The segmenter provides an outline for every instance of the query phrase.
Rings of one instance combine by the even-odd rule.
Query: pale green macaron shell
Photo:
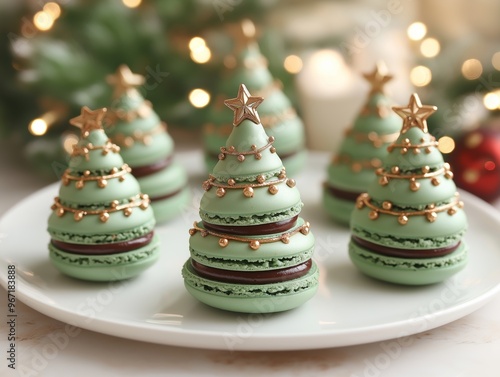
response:
[[[212,174],[219,182],[227,183],[229,179],[234,179],[237,184],[248,182],[254,182],[259,175],[263,176],[267,181],[276,181],[277,193],[273,195],[269,194],[266,188],[255,188],[253,198],[246,198],[243,193],[243,189],[227,189],[223,197],[218,197],[216,188],[212,187],[204,193],[200,203],[200,215],[203,220],[213,224],[228,225],[255,225],[274,222],[290,218],[301,212],[302,204],[298,188],[287,185],[284,181],[280,183],[277,176],[282,171],[283,166],[277,153],[271,153],[268,147],[261,152],[263,158],[257,159],[252,155],[248,155],[243,162],[239,162],[235,156],[228,156],[217,163]],[[254,145],[261,147],[268,143],[268,137],[261,127],[248,120],[244,120],[241,124],[235,127],[227,141],[226,148],[233,146],[239,151],[247,151]]]
[[[378,106],[390,107],[391,102],[384,94],[375,94],[370,97],[366,106],[372,110],[370,114],[361,114],[356,118],[352,127],[352,131],[368,136],[371,133],[376,133],[379,137],[398,133],[401,128],[401,122],[399,117],[391,111],[385,118],[374,115]],[[347,192],[358,193],[365,191],[367,187],[374,179],[374,169],[365,168],[359,171],[353,171],[351,163],[333,162],[327,166],[327,185]],[[338,156],[348,156],[352,162],[377,160],[381,163],[387,155],[387,143],[377,147],[370,140],[357,141],[355,136],[349,135],[343,139],[338,152]],[[326,210],[333,219],[345,225],[349,224],[351,213],[354,207],[354,201],[339,198],[331,194],[325,185],[323,197],[323,202]]]
[[[176,217],[188,204],[191,198],[191,193],[187,186],[187,174],[184,168],[176,161],[171,161],[169,165],[157,172],[137,179],[143,193],[147,194],[152,199],[151,203],[157,223],[163,223]],[[174,154],[174,141],[166,131],[153,134],[148,143],[136,142],[130,147],[122,147],[120,152],[125,162],[131,166],[133,171],[134,167],[147,166],[163,160]],[[160,126],[161,121],[157,114],[151,109],[147,116],[137,118],[132,121],[117,120],[115,124],[107,128],[107,132],[111,139],[115,138],[118,134],[125,135],[133,135],[137,133],[148,133]],[[125,94],[113,102],[111,110],[120,111],[129,111],[139,108],[145,100],[138,94]],[[165,196],[165,198],[154,200]]]

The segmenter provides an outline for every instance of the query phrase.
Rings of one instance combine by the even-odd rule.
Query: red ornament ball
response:
[[[486,201],[491,202],[500,197],[500,127],[494,128],[481,128],[466,133],[457,141],[456,146],[451,155],[450,163],[454,173],[454,180],[457,186],[481,198]]]

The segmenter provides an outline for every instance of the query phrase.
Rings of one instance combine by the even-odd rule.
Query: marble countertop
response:
[[[72,330],[71,336],[63,336],[68,332],[65,324],[39,313],[20,302],[17,303],[17,370],[9,370],[6,356],[8,350],[6,314],[2,320],[0,342],[0,375],[5,376],[109,376],[235,376],[253,376],[261,374],[268,376],[333,376],[363,377],[438,376],[443,377],[486,376],[498,376],[496,365],[500,349],[500,295],[496,295],[490,302],[470,315],[438,328],[414,335],[402,346],[390,340],[357,346],[316,350],[277,352],[234,352],[226,350],[206,350],[165,346],[118,338],[76,328]],[[7,163],[8,148],[0,148],[0,213],[47,184],[15,163]],[[6,290],[0,287],[0,313],[6,313]],[[500,209],[500,202],[494,205]]]

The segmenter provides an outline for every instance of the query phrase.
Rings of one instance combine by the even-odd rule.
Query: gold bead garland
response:
[[[371,142],[374,147],[379,148],[386,144],[394,142],[399,137],[399,132],[395,133],[380,135],[374,131],[367,133],[357,131],[352,128],[345,131],[345,137],[352,137],[355,141],[359,143],[367,141]]]
[[[247,198],[252,198],[254,195],[254,188],[264,187],[268,187],[268,192],[273,195],[277,194],[279,190],[278,184],[285,182],[287,186],[291,188],[295,187],[296,183],[294,179],[287,178],[285,169],[283,169],[275,180],[266,181],[263,175],[256,176],[257,183],[251,183],[237,184],[234,178],[228,178],[227,184],[219,183],[213,175],[209,175],[209,179],[203,182],[202,187],[205,191],[209,191],[213,187],[217,187],[216,196],[220,198],[224,197],[228,189],[243,189],[243,195]]]
[[[222,146],[220,149],[221,153],[217,156],[219,160],[224,160],[227,155],[231,155],[236,156],[238,161],[241,162],[245,161],[247,155],[254,155],[254,159],[261,160],[262,156],[261,152],[269,147],[271,153],[276,153],[276,149],[272,147],[273,142],[274,144],[275,139],[273,136],[269,136],[267,144],[259,148],[254,144],[251,145],[251,149],[248,151],[237,151],[235,147],[231,146],[227,148]]]
[[[89,152],[95,150],[101,150],[101,155],[106,155],[110,152],[114,153],[118,153],[120,151],[120,147],[114,144],[108,139],[105,144],[101,146],[95,146],[91,143],[89,143],[85,146],[80,146],[76,144],[73,146],[73,150],[71,156],[74,157],[79,156],[83,156],[87,162],[90,158]]]
[[[161,122],[160,124],[148,131],[136,130],[130,135],[126,135],[122,133],[118,133],[112,136],[112,140],[117,144],[123,147],[128,148],[132,147],[136,142],[140,142],[145,145],[150,145],[153,139],[153,136],[167,131],[167,126],[165,122]]]
[[[101,222],[106,223],[110,217],[110,213],[122,211],[124,216],[129,217],[132,213],[132,208],[138,207],[143,210],[148,209],[150,202],[149,196],[145,194],[139,194],[129,199],[128,203],[120,205],[117,200],[112,201],[109,207],[101,210],[85,210],[72,208],[61,204],[59,197],[54,198],[54,204],[50,207],[54,212],[55,210],[58,217],[62,217],[67,213],[73,213],[73,217],[76,222],[81,221],[85,216],[92,215],[98,215]]]
[[[127,122],[133,121],[139,118],[144,119],[152,113],[152,105],[150,101],[144,100],[138,108],[131,110],[115,109],[117,110],[112,109],[108,112],[104,120],[107,126],[113,126],[119,120]]]
[[[436,206],[434,203],[428,204],[424,210],[413,211],[396,211],[392,210],[394,204],[389,201],[384,201],[381,208],[371,203],[371,197],[366,193],[364,193],[359,196],[356,202],[356,208],[361,209],[367,207],[371,210],[368,215],[371,220],[377,220],[380,214],[385,214],[393,216],[397,216],[398,223],[401,225],[407,225],[410,216],[425,216],[427,220],[432,223],[437,219],[437,213],[444,212],[451,216],[457,213],[457,208],[463,208],[464,204],[459,198],[459,194],[457,192],[453,201],[447,204]]]
[[[369,160],[362,160],[354,159],[346,154],[341,154],[335,156],[332,160],[332,164],[336,165],[343,164],[350,165],[351,170],[355,173],[359,173],[364,169],[375,169],[380,168],[382,164],[381,160],[377,158],[373,158]]]
[[[287,244],[290,242],[290,237],[291,237],[299,233],[306,235],[310,233],[310,223],[306,222],[302,225],[289,232],[284,233],[279,236],[262,238],[259,239],[242,237],[215,232],[199,227],[195,221],[192,228],[188,230],[191,237],[199,231],[202,237],[213,236],[219,238],[218,245],[223,248],[227,246],[231,240],[234,241],[248,243],[249,247],[254,250],[258,250],[262,244],[280,242]]]
[[[436,170],[431,172],[429,166],[423,166],[421,169],[422,174],[411,173],[413,174],[401,174],[399,166],[394,166],[390,168],[390,173],[381,167],[374,172],[380,177],[378,181],[380,185],[384,186],[388,185],[391,179],[405,179],[409,180],[410,184],[410,191],[419,191],[421,184],[415,180],[420,179],[431,179],[431,184],[435,186],[439,186],[441,182],[437,177],[443,174],[446,179],[452,179],[453,177],[449,163],[444,163],[442,167]]]
[[[422,137],[420,140],[421,144],[412,144],[409,138],[405,138],[401,144],[392,144],[387,147],[387,151],[390,153],[396,148],[400,148],[400,153],[404,155],[405,154],[412,150],[414,154],[420,154],[422,147],[426,154],[431,153],[433,147],[438,147],[438,141],[436,141],[435,137],[431,135],[430,141],[426,142]]]
[[[108,179],[118,178],[120,182],[125,180],[125,175],[131,172],[133,170],[125,163],[120,169],[116,168],[117,167],[112,168],[110,174],[99,176],[92,176],[90,170],[86,170],[83,172],[83,176],[79,176],[71,175],[69,168],[63,174],[61,181],[64,186],[68,186],[71,181],[75,181],[75,187],[78,189],[82,189],[87,181],[96,181],[99,188],[106,188]]]

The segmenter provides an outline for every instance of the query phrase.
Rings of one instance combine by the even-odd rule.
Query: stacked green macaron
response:
[[[119,147],[111,143],[104,131],[101,123],[106,109],[92,111],[84,106],[80,116],[72,119],[71,123],[82,129],[81,139],[74,147],[67,170],[63,173],[58,197],[55,198],[51,214],[48,220],[48,231],[51,237],[49,252],[51,263],[63,273],[76,278],[93,281],[109,281],[127,279],[140,273],[152,265],[159,258],[159,240],[154,233],[155,219],[147,195],[142,194],[137,180],[130,174],[130,169],[119,154]]]
[[[384,73],[384,69],[379,63],[372,73],[363,75],[372,86],[367,100],[352,126],[347,131],[338,151],[332,159],[327,169],[328,176],[323,188],[323,203],[325,209],[332,219],[344,225],[348,225],[356,199],[366,188],[373,179],[375,169],[382,167],[382,161],[387,154],[387,146],[397,138],[401,127],[399,117],[391,111],[392,101],[384,92],[384,85],[393,77]]]
[[[121,147],[121,154],[124,160],[132,169],[132,173],[137,179],[143,192],[149,196],[158,223],[162,223],[170,220],[176,216],[185,208],[191,197],[187,182],[187,175],[185,169],[174,159],[174,143],[166,128],[166,124],[162,122],[154,111],[150,102],[145,100],[139,92],[136,87],[144,83],[144,77],[132,73],[127,66],[120,66],[115,74],[109,77],[108,81],[115,87],[114,98],[107,115],[105,119],[106,131],[112,141]]]
[[[219,89],[218,98],[226,98],[233,93],[235,87],[244,82],[251,93],[267,98],[259,109],[261,123],[264,127],[267,135],[275,138],[275,147],[281,158],[288,174],[294,175],[302,169],[306,160],[305,132],[303,122],[298,116],[287,96],[282,91],[279,83],[275,81],[267,67],[267,61],[260,52],[256,42],[247,44],[239,53],[236,60],[236,67],[230,70],[229,77],[225,78]],[[209,172],[216,165],[220,146],[224,144],[232,130],[232,124],[228,122],[222,102],[210,108],[209,121],[203,128],[206,163]]]
[[[256,111],[257,106],[262,102],[262,98],[251,96],[245,86],[241,84],[237,98],[225,101],[226,105],[234,110],[234,128],[225,145],[219,149],[219,161],[203,185],[205,192],[200,203],[200,221],[195,223],[190,232],[189,248],[191,256],[185,264],[182,272],[186,288],[195,298],[210,306],[235,312],[278,312],[294,308],[302,304],[315,294],[318,284],[318,269],[312,258],[315,241],[308,224],[299,216],[302,206],[300,195],[293,179],[287,178],[283,165],[273,145],[275,138],[266,134]]]
[[[388,147],[389,153],[383,162],[383,166],[376,171],[376,176],[368,188],[367,192],[359,196],[351,221],[351,240],[349,246],[349,254],[353,263],[365,274],[378,279],[399,284],[414,285],[430,284],[442,281],[464,268],[467,262],[467,246],[463,238],[467,228],[467,219],[453,180],[453,175],[448,164],[444,162],[435,138],[428,133],[426,119],[437,109],[433,106],[422,106],[417,95],[413,94],[407,107],[394,107],[395,112],[404,119],[401,134],[395,142]]]

